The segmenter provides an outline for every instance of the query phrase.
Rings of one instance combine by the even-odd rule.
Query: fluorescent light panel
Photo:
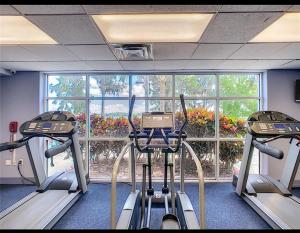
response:
[[[300,42],[300,13],[286,13],[264,30],[252,39],[250,42]]]
[[[99,28],[102,32],[109,43],[136,43],[159,42],[198,42],[205,29],[213,16],[213,14],[206,14],[193,13],[189,14],[125,14],[103,15],[91,15]]]
[[[24,17],[22,16],[0,16],[0,44],[54,44],[58,43]]]

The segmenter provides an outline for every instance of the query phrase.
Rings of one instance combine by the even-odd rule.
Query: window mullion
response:
[[[216,107],[215,112],[216,112],[215,116],[216,138],[217,139],[216,146],[216,167],[215,172],[216,180],[219,181],[219,162],[220,144],[219,126],[219,109],[220,101],[219,88],[220,90],[219,81],[219,76],[220,75],[216,74],[216,84],[217,88],[216,89],[216,97],[217,95],[216,102]]]

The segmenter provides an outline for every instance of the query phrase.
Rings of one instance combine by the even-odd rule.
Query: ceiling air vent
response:
[[[112,46],[114,53],[120,61],[121,60],[151,60],[153,59],[152,52],[152,46],[149,44],[113,44]]]

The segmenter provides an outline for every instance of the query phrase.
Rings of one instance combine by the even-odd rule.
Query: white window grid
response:
[[[166,97],[136,97],[136,100],[160,100],[167,100],[172,101],[172,110],[174,114],[176,110],[175,102],[180,100],[179,96],[176,98],[175,89],[175,79],[176,75],[214,75],[216,78],[216,95],[214,96],[193,97],[189,96],[185,96],[185,100],[215,100],[215,137],[205,137],[201,138],[197,137],[188,137],[186,141],[215,142],[215,159],[214,163],[215,167],[215,177],[206,177],[205,180],[214,181],[229,181],[233,178],[223,177],[219,177],[220,169],[219,164],[220,142],[244,142],[245,138],[220,137],[219,128],[219,118],[220,110],[219,112],[220,101],[225,100],[258,100],[258,111],[263,109],[263,74],[260,72],[185,72],[166,72],[168,73],[160,72],[159,73],[153,72],[129,72],[131,73],[123,72],[82,72],[70,73],[60,73],[50,72],[44,74],[44,107],[45,111],[48,111],[48,101],[57,99],[58,100],[80,100],[85,101],[86,110],[85,111],[87,121],[86,128],[86,133],[84,137],[79,137],[79,141],[85,145],[87,156],[89,158],[89,142],[94,141],[127,141],[129,137],[94,137],[90,136],[90,112],[89,107],[90,101],[97,100],[128,100],[128,105],[132,94],[132,76],[143,75],[172,75],[172,96]],[[90,82],[90,77],[95,75],[127,75],[129,79],[129,97],[123,97],[115,96],[113,97],[98,97],[90,96],[89,88]],[[258,96],[220,96],[219,89],[219,83],[220,75],[231,75],[229,74],[236,75],[257,75],[258,77],[259,87]],[[80,75],[85,76],[85,96],[59,97],[48,97],[48,75]],[[109,182],[110,180],[98,178],[92,178],[91,181],[100,182]],[[120,179],[121,182],[129,182],[130,177],[124,179]],[[189,182],[197,182],[196,178],[194,179],[188,179]],[[89,170],[89,159],[87,160],[86,168]],[[258,169],[260,170],[260,157],[259,159]]]

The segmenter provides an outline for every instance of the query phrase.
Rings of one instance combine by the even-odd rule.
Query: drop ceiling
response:
[[[0,68],[9,69],[20,71],[141,71],[159,71],[230,70],[254,70],[277,69],[300,69],[300,43],[248,43],[251,39],[274,22],[286,12],[300,12],[300,5],[0,5],[0,15],[22,15],[54,39],[59,44],[53,45],[0,45]],[[123,13],[195,13],[211,13],[215,14],[198,42],[194,43],[152,43],[153,49],[153,61],[119,61],[114,55],[110,46],[93,20],[91,15],[100,14]]]

